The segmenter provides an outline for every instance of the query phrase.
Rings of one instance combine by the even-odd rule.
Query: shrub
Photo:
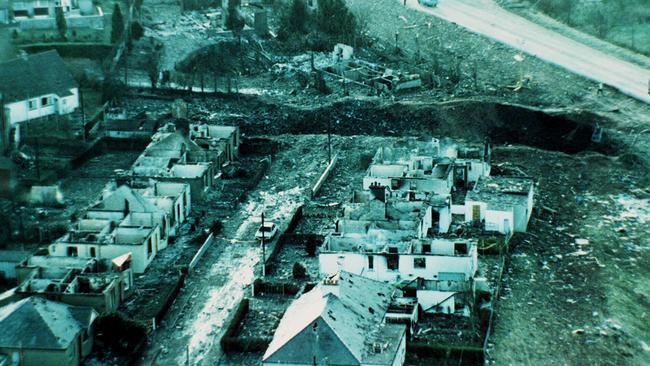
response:
[[[301,264],[297,262],[293,264],[293,268],[292,270],[294,279],[303,279],[307,277],[306,268]]]
[[[320,0],[318,4],[318,9],[315,23],[320,31],[340,41],[351,43],[350,41],[357,31],[357,23],[355,17],[347,7],[343,0]]]
[[[306,251],[309,257],[314,257],[316,253],[317,245],[317,240],[313,238],[309,238],[306,243],[305,246]]]
[[[111,35],[111,43],[115,43],[121,39],[124,29],[124,21],[119,4],[115,3],[111,21],[112,26]]]
[[[221,231],[223,227],[223,223],[221,221],[217,220],[214,220],[212,224],[210,230],[210,231],[214,236],[218,235]]]
[[[132,320],[126,318],[116,313],[101,316],[95,323],[95,330],[97,334],[97,338],[100,342],[108,347],[121,353],[131,351],[141,342],[147,338],[145,327],[141,324]]]
[[[293,0],[287,8],[285,8],[281,16],[280,21],[279,36],[282,35],[281,37],[287,36],[293,33],[305,33],[308,29],[310,15],[304,0]]]
[[[135,40],[138,40],[144,36],[144,29],[140,23],[138,22],[134,22],[131,26],[131,38]]]
[[[124,95],[126,88],[123,82],[115,78],[109,78],[104,79],[102,86],[102,99],[104,102],[107,101],[121,98]]]

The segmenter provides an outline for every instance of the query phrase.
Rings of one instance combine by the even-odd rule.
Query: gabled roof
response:
[[[319,285],[293,302],[286,311],[263,358],[266,360],[289,343],[295,337],[314,322],[319,319],[325,322],[335,334],[338,339],[361,365],[366,363],[385,364],[379,360],[392,360],[405,330],[404,324],[384,324],[384,317],[393,295],[394,287],[390,285],[342,271],[335,280],[336,285]],[[387,350],[379,354],[373,353],[373,343],[390,344]],[[314,347],[324,349],[328,348],[323,344],[315,344]],[[326,338],[319,342],[328,342]],[[292,359],[285,362],[291,363]]]
[[[4,103],[10,103],[49,94],[56,94],[60,96],[70,95],[70,89],[79,87],[73,76],[56,50],[51,50],[40,53],[17,58],[0,64],[0,91],[4,96]]]
[[[125,185],[121,186],[111,193],[101,201],[92,207],[91,210],[122,211],[126,209],[125,202],[128,201],[129,207],[129,211],[138,212],[157,212],[161,210],[156,206],[129,187]]]
[[[51,301],[38,297],[30,297],[0,308],[0,331],[0,348],[63,349],[67,348],[81,330],[88,328],[98,314],[90,307],[77,307]]]
[[[153,140],[145,149],[143,155],[150,156],[160,156],[161,153],[188,151],[203,151],[203,149],[190,139],[179,132],[175,131],[176,132],[160,133],[162,132],[156,133],[152,139]]]

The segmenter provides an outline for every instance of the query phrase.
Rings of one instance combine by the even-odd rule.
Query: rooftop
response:
[[[56,94],[60,96],[65,96],[70,95],[70,89],[78,87],[77,83],[56,50],[47,51],[18,58],[0,64],[0,93],[4,95],[4,103],[10,103],[48,94]]]
[[[389,324],[383,321],[393,298],[395,288],[387,284],[358,276],[346,272],[342,272],[319,283],[316,287],[293,302],[286,311],[263,358],[266,362],[306,328],[319,319],[326,324],[359,364],[390,364],[394,359],[401,340],[406,330],[404,324]],[[311,345],[314,353],[327,355],[329,350],[335,349],[334,340],[328,337],[321,337]],[[303,358],[298,349],[293,352],[285,352],[284,356],[297,359]],[[279,361],[291,362],[292,360],[278,358]],[[380,347],[378,353],[376,345]]]
[[[89,326],[98,315],[92,308],[71,306],[64,304],[43,299],[39,297],[30,297],[0,308],[0,329],[11,329],[10,333],[6,331],[0,332],[0,348],[47,349],[66,349],[75,339],[78,333]]]
[[[115,211],[122,211],[126,212],[130,211],[141,212],[157,212],[159,209],[131,188],[125,185],[123,185],[113,191],[104,192],[104,198],[93,206],[90,210]]]

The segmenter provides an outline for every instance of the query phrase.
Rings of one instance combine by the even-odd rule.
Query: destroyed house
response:
[[[277,365],[369,365],[384,366],[403,365],[405,361],[407,327],[402,323],[404,319],[416,317],[417,309],[406,301],[402,303],[396,300],[396,289],[390,285],[364,278],[342,271],[324,280],[311,290],[292,302],[282,318],[272,340],[263,356],[262,364],[266,366]]]
[[[153,140],[132,166],[130,173],[136,182],[147,182],[151,179],[166,182],[187,183],[190,187],[192,197],[196,202],[204,197],[205,192],[212,186],[215,176],[214,166],[209,156],[205,156],[205,150],[183,136],[178,132],[159,132],[151,139]],[[160,130],[170,129],[169,125]]]
[[[228,159],[223,142],[228,140],[224,138],[213,138],[213,143],[201,147],[192,136],[191,131],[189,136],[185,133],[183,129],[177,129],[174,124],[169,123],[159,129],[157,133],[152,136],[152,141],[143,152],[142,156],[159,157],[170,157],[175,158],[174,163],[183,163],[187,164],[204,163],[211,163],[215,166],[215,170],[219,170],[220,166]],[[230,140],[235,140],[232,136]],[[237,142],[239,138],[237,134]],[[232,150],[228,150],[233,154]]]
[[[409,236],[409,232],[376,229],[372,229],[364,234],[332,234],[326,237],[324,242],[319,251],[319,270],[321,274],[326,275],[342,270],[373,279],[395,283],[405,280],[412,280],[416,278],[421,278],[429,280],[437,280],[441,278],[452,279],[459,281],[467,281],[474,277],[478,266],[478,261],[476,241],[472,239],[418,239]]]
[[[177,231],[181,224],[187,220],[191,212],[191,202],[190,189],[189,185],[184,183],[164,182],[154,182],[152,185],[145,188],[138,188],[134,190],[155,206],[166,212],[169,219],[169,225],[170,229],[169,236],[176,236]]]
[[[131,276],[114,272],[92,273],[84,273],[78,270],[71,270],[63,268],[42,268],[38,271],[33,272],[33,276],[27,279],[16,288],[15,294],[21,298],[33,296],[39,296],[52,301],[56,301],[76,306],[86,306],[91,307],[100,314],[104,314],[114,312],[124,300],[131,287]]]
[[[241,139],[239,129],[237,126],[227,126],[208,124],[203,123],[201,124],[190,124],[190,139],[203,148],[209,150],[217,149],[224,152],[225,161],[223,161],[218,165],[235,160],[239,154],[239,147]]]
[[[133,213],[128,221],[133,223],[132,225],[126,224],[123,226],[140,226],[152,228],[158,225],[160,233],[160,241],[159,246],[161,250],[167,247],[168,238],[172,230],[170,218],[165,208],[156,206],[156,201],[142,195],[138,190],[125,185],[115,188],[110,184],[102,193],[102,198],[90,208],[86,211],[85,218],[90,219],[109,220],[113,222],[112,226],[116,226]],[[89,226],[91,221],[87,221]],[[84,231],[80,227],[79,231]],[[147,224],[142,220],[146,220]]]
[[[532,213],[534,193],[534,184],[531,178],[507,177],[500,176],[496,177],[480,177],[472,191],[467,192],[465,199],[465,222],[483,222],[486,230],[491,230],[510,235],[514,232],[526,232],[529,219]]]
[[[393,164],[371,164],[363,180],[363,188],[367,190],[374,186],[379,186],[386,187],[392,191],[402,191],[409,192],[411,200],[418,200],[417,196],[426,197],[426,193],[441,194],[449,194],[453,185],[453,167],[451,161],[447,159],[436,161],[432,158],[424,157],[417,157],[412,160],[403,164],[391,163]]]
[[[55,278],[47,273],[51,271],[67,274],[61,277],[66,277],[68,273],[75,271],[78,273],[94,273],[99,271],[99,263],[97,259],[91,258],[69,257],[47,256],[35,255],[25,260],[16,267],[17,279],[19,284],[31,278]]]
[[[80,365],[85,357],[91,352],[93,343],[93,325],[98,315],[96,311],[89,307],[78,307],[51,301],[38,297],[29,297],[0,308],[0,329],[9,331],[0,331],[0,354],[13,361],[10,365],[31,366],[49,365],[54,366],[75,366]]]
[[[131,227],[117,226],[115,221],[104,219],[82,219],[77,222],[69,232],[48,247],[49,254],[54,256],[87,257],[110,260],[126,254],[131,256],[131,267],[135,273],[143,273],[160,249],[161,239],[160,226],[150,227]]]
[[[331,64],[324,69],[326,71],[368,86],[383,92],[406,90],[419,87],[423,84],[418,74],[408,74],[401,71],[392,69],[373,63],[358,59],[352,59],[353,49],[347,45],[337,44],[333,52]]]
[[[458,147],[455,160],[454,158],[454,181],[457,186],[469,187],[477,182],[480,177],[485,177],[490,175],[491,167],[491,145],[486,141],[483,146],[466,146]]]
[[[463,316],[468,317],[471,312],[471,305],[473,301],[474,287],[474,280],[467,281],[447,276],[444,274],[437,280],[427,280],[420,278],[409,281],[403,281],[399,287],[407,294],[412,294],[417,300],[423,314],[442,314]]]
[[[491,164],[491,146],[487,141],[483,144],[460,144],[448,139],[441,140],[433,138],[430,142],[420,142],[410,147],[382,147],[378,149],[373,159],[372,165],[379,166],[408,166],[407,171],[403,174],[418,177],[428,177],[429,170],[433,176],[441,174],[439,169],[437,174],[434,167],[440,163],[442,169],[445,164],[450,164],[453,170],[453,184],[462,187],[468,187],[473,184],[482,176],[489,176]],[[430,184],[421,183],[418,179],[411,181],[406,181],[394,189],[410,190],[404,183],[420,182],[420,187],[413,186],[411,191],[417,191],[421,194],[431,191]],[[385,168],[374,168],[378,171],[370,173],[364,181],[364,188],[370,180],[371,174],[380,175]]]
[[[391,227],[415,230],[420,238],[433,235],[437,233],[444,233],[448,231],[452,219],[451,212],[451,199],[449,195],[432,195],[424,201],[410,201],[391,192],[386,195],[383,187],[374,187],[368,192],[354,192],[352,202],[344,206],[344,218],[337,221],[337,232],[345,233],[347,227],[358,221],[361,225],[373,224],[387,228]],[[384,200],[375,197],[384,197]]]

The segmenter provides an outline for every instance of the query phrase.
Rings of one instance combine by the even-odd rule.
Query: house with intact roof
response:
[[[52,366],[78,366],[91,351],[93,342],[93,324],[98,314],[91,307],[78,307],[51,301],[38,297],[30,297],[0,308],[0,342],[0,355],[10,360],[10,365],[31,366],[47,365]]]
[[[0,64],[0,106],[3,137],[2,144],[8,147],[12,141],[17,144],[20,140],[20,124],[31,120],[69,114],[75,111],[79,106],[79,95],[78,84],[60,56],[55,49],[31,55],[26,55]]]
[[[405,318],[403,312],[397,313],[392,312],[396,302],[396,289],[390,285],[358,276],[342,271],[324,280],[311,290],[293,302],[289,307],[282,318],[271,342],[263,357],[263,366],[282,365],[369,365],[382,366],[403,365],[405,361],[407,326],[398,318]],[[410,306],[412,314],[416,314],[416,307]]]

